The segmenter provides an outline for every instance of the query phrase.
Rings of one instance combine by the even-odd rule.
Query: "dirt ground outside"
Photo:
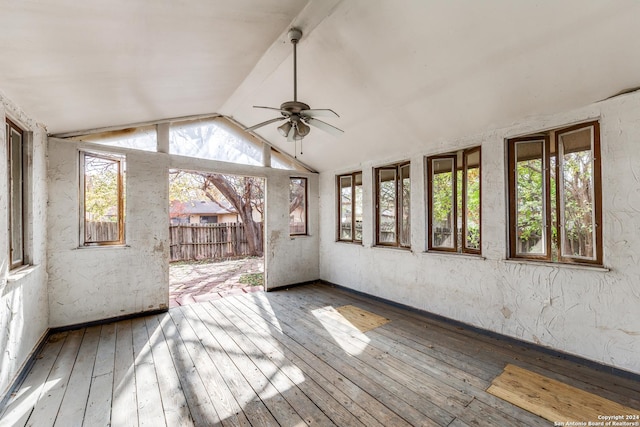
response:
[[[170,284],[169,291],[170,307],[217,299],[229,295],[259,291],[263,291],[264,258],[250,257],[246,258],[223,261],[199,261],[177,262],[170,264]]]

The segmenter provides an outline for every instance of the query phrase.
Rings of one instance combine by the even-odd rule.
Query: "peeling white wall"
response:
[[[168,155],[160,153],[138,152],[134,150],[113,149],[84,143],[85,148],[93,147],[96,151],[126,153],[126,202],[125,247],[79,247],[79,151],[80,143],[49,138],[48,178],[49,182],[48,236],[48,255],[50,327],[64,326],[168,307],[168,259],[169,255],[168,238]]]
[[[640,93],[626,95],[566,113],[528,118],[503,129],[454,141],[427,141],[410,156],[380,159],[320,174],[321,237],[320,250],[320,277],[327,281],[493,331],[640,374],[640,141]],[[507,261],[507,228],[505,138],[563,126],[599,118],[601,129],[604,264],[609,270],[559,265]],[[449,254],[426,253],[424,157],[476,145],[482,145],[482,258]],[[411,159],[412,189],[412,251],[373,247],[372,167],[406,159]],[[336,242],[336,192],[335,175],[362,169],[364,182],[364,220],[362,245]]]
[[[267,276],[267,287],[272,288],[319,279],[318,197],[318,176],[314,174],[301,174],[297,172],[232,164],[165,154],[113,148],[49,138],[49,182],[48,239],[50,322],[51,327],[70,325],[168,307],[169,228],[168,172],[170,168],[265,177],[267,182],[266,243],[265,257]],[[127,158],[126,197],[126,247],[101,247],[79,248],[79,150],[81,146],[104,152],[126,153]],[[289,212],[289,176],[302,176],[309,177],[310,193],[310,235],[291,239],[288,232]]]
[[[267,288],[271,289],[288,285],[302,283],[319,279],[319,236],[318,175],[310,174],[292,173],[291,176],[307,177],[308,193],[308,236],[289,236],[289,187],[290,171],[285,173],[272,174],[267,181],[267,202],[268,210],[266,220],[265,259],[267,275]]]
[[[36,123],[9,100],[0,93],[0,119],[2,126],[0,133],[0,229],[4,231],[0,233],[0,396],[4,395],[12,381],[46,332],[48,325],[48,314],[46,266],[46,158],[46,132],[42,125]],[[13,271],[8,270],[9,237],[5,231],[8,227],[8,209],[7,146],[4,124],[7,116],[26,131],[31,133],[31,146],[25,150],[28,166],[24,171],[29,177],[26,194],[27,218],[27,236],[25,244],[29,266]]]

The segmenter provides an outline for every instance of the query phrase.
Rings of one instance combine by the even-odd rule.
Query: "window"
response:
[[[210,216],[200,216],[200,223],[205,224],[217,224],[218,222],[218,217],[217,215],[214,215]]]
[[[204,119],[172,123],[170,130],[170,153],[179,155],[248,165],[263,166],[263,144],[253,136],[247,134],[223,118],[216,117]]]
[[[7,119],[6,124],[7,158],[9,162],[7,163],[9,188],[8,207],[9,216],[8,227],[10,258],[10,268],[15,268],[25,264],[25,253],[24,242],[25,238],[24,203],[24,174],[23,145],[24,134],[22,130],[12,122]]]
[[[124,156],[84,152],[80,152],[82,203],[81,238],[81,244],[85,246],[114,245],[124,244],[125,240],[124,232],[125,182],[125,160]]]
[[[602,264],[602,243],[601,180],[599,142],[599,126],[596,121],[561,129],[508,140],[509,170],[509,195],[510,257],[570,263]]]
[[[289,208],[290,224],[290,235],[307,235],[307,178],[292,177],[290,180],[290,204]]]
[[[337,177],[338,194],[338,228],[337,233],[339,241],[358,242],[362,242],[362,220],[363,214],[362,209],[362,172],[357,172],[351,174],[341,175]]]
[[[374,174],[376,182],[376,244],[384,246],[396,246],[410,248],[410,163],[403,163],[374,169]]]
[[[481,231],[480,227],[481,209],[480,170],[481,154],[480,147],[473,148],[427,158],[427,184],[429,211],[428,222],[428,249],[433,250],[463,253],[480,254],[481,248]]]
[[[92,134],[76,136],[68,138],[71,140],[94,143],[103,145],[149,151],[156,151],[157,141],[156,126],[153,125],[134,128],[129,128]]]

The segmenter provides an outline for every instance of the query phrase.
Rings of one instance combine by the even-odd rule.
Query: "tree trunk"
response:
[[[244,181],[243,190],[243,194],[239,194],[236,188],[226,179],[224,175],[216,174],[203,174],[205,181],[204,189],[205,193],[212,201],[217,202],[207,190],[209,184],[213,184],[234,207],[240,216],[244,225],[245,235],[249,249],[250,256],[263,256],[263,240],[262,231],[259,225],[253,219],[251,200],[253,182],[248,177],[240,178]]]

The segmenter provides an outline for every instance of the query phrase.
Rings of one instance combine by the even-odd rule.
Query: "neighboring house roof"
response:
[[[237,214],[237,212],[232,206],[225,207],[213,201],[205,200],[193,200],[185,202],[175,201],[175,200],[171,202],[170,217],[174,217],[186,215],[209,215],[232,214]]]

